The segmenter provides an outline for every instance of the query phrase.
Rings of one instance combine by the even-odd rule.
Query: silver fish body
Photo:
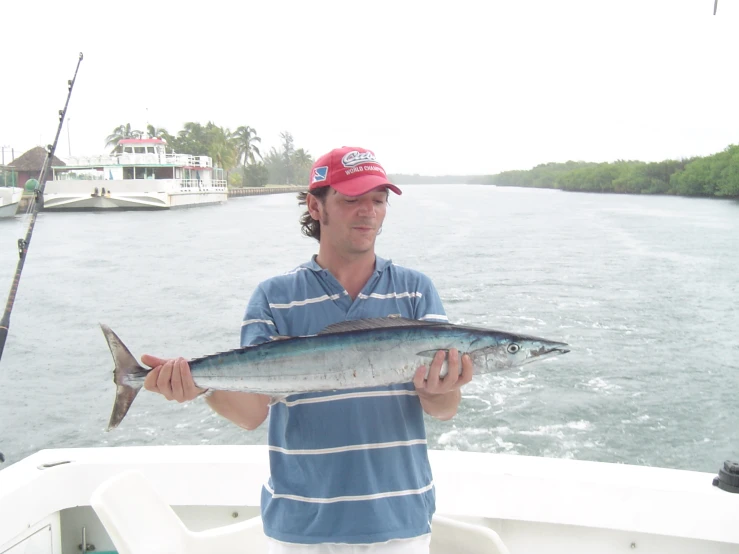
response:
[[[568,352],[566,344],[541,338],[476,327],[398,318],[377,318],[344,322],[329,326],[317,335],[285,338],[190,360],[189,364],[194,382],[200,388],[260,393],[278,397],[298,393],[393,385],[412,381],[416,371],[422,364],[428,368],[436,352],[454,348],[472,359],[475,375],[510,369],[538,360]],[[116,400],[108,428],[112,429],[120,423],[141,386],[149,370],[141,367],[113,331],[103,325],[103,330],[116,363],[114,378],[117,388]],[[447,361],[440,372],[442,377],[448,373]]]

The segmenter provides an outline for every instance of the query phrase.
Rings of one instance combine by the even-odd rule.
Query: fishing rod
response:
[[[73,88],[83,56],[81,51],[73,79],[68,81],[68,94],[64,109],[59,111],[59,123],[54,141],[52,145],[47,146],[47,155],[41,170],[39,178],[39,185],[36,189],[30,210],[31,214],[30,223],[25,238],[18,239],[18,246],[19,260],[6,305],[5,311],[0,322],[0,360],[2,355],[6,341],[10,322],[10,316],[13,306],[22,271],[30,243],[38,212],[43,206],[43,194],[48,170],[53,158],[66,115]]]

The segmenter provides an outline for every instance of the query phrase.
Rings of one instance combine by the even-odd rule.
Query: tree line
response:
[[[572,191],[622,193],[635,194],[660,194],[707,197],[739,197],[739,145],[730,145],[721,152],[709,156],[657,162],[649,162],[620,160],[612,163],[574,162],[540,164],[529,170],[512,170],[484,177],[483,184],[524,187],[553,188]]]
[[[167,151],[198,156],[209,156],[216,166],[224,169],[230,186],[239,187],[259,187],[268,184],[307,184],[314,159],[304,148],[295,148],[293,136],[288,131],[280,132],[280,148],[273,147],[264,155],[260,150],[261,139],[254,128],[247,126],[239,126],[233,131],[210,122],[205,125],[195,122],[186,122],[180,131],[173,135],[163,128],[148,125],[146,131],[134,129],[129,123],[116,127],[111,134],[106,137],[106,147],[111,147],[115,152],[118,142],[122,139],[135,138],[163,138],[167,144]]]

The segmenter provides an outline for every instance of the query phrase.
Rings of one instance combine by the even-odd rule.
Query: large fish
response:
[[[315,336],[281,337],[277,340],[188,360],[194,382],[200,388],[260,393],[279,398],[296,393],[391,385],[412,381],[418,367],[424,364],[428,367],[436,352],[453,348],[471,357],[475,375],[509,369],[538,360],[568,352],[567,344],[536,337],[509,333],[490,329],[444,323],[391,317],[348,321],[328,326]],[[115,362],[114,379],[117,390],[108,430],[115,428],[124,418],[150,370],[142,367],[114,332],[105,325],[101,325]],[[442,377],[449,371],[445,360],[440,373]]]

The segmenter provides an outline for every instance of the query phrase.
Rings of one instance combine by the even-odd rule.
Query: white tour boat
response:
[[[53,179],[46,182],[43,198],[43,209],[52,211],[73,210],[132,209],[165,209],[206,205],[227,202],[227,183],[223,176],[223,169],[213,167],[211,157],[166,153],[166,142],[159,138],[121,139],[110,156],[70,158],[66,166],[53,166]]]
[[[739,495],[714,485],[716,474],[620,464],[485,453],[430,450],[437,499],[437,513],[432,522],[431,552],[471,553],[550,554],[671,553],[720,554],[739,553]],[[0,471],[0,554],[77,554],[81,552],[132,554],[265,552],[265,545],[259,513],[260,491],[269,471],[267,446],[148,446],[42,450]],[[718,471],[724,484],[737,478],[729,472]]]

